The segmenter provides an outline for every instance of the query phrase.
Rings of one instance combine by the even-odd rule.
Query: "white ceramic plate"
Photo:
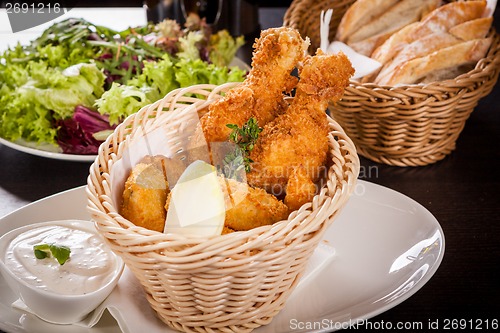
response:
[[[348,324],[373,317],[401,303],[420,289],[432,276],[439,266],[444,254],[444,234],[438,222],[432,214],[417,202],[395,191],[364,181],[359,181],[353,196],[325,235],[324,240],[336,248],[335,259],[309,283],[291,296],[282,312],[268,325],[255,330],[256,333],[273,332],[326,332],[344,327]],[[88,219],[84,187],[79,187],[32,203],[0,219],[0,234],[23,225],[47,220],[66,219]],[[109,314],[102,318],[98,325],[90,329],[73,326],[59,326],[46,323],[30,315],[13,310],[9,305],[15,300],[13,294],[0,277],[0,329],[10,332],[63,333],[81,333],[88,332],[103,333],[120,332],[118,324]],[[175,332],[165,328],[164,332]],[[314,324],[317,329],[310,329]]]
[[[87,162],[92,162],[96,159],[96,155],[87,155],[65,154],[58,152],[56,147],[47,144],[47,145],[37,147],[27,142],[23,141],[19,141],[15,143],[4,139],[0,137],[0,143],[13,149],[26,153],[42,157],[54,159],[70,161]]]

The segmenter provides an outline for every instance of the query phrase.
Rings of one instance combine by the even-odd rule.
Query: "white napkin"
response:
[[[493,16],[494,13],[496,8],[497,2],[497,0],[487,0],[487,3],[483,17],[488,17]]]
[[[328,9],[326,12],[322,11],[320,17],[320,47],[323,52],[331,54],[340,52],[341,51],[348,57],[355,71],[355,72],[351,79],[357,79],[374,72],[379,69],[382,65],[381,63],[369,57],[358,53],[346,44],[339,41],[335,41],[329,44],[329,26],[333,11],[332,9]]]
[[[144,294],[142,287],[131,271],[126,266],[117,286],[106,300],[83,320],[73,325],[91,328],[98,323],[106,309],[116,320],[122,332],[125,333],[145,332],[152,333],[164,333],[166,328],[165,324],[158,319],[149,304]],[[321,242],[315,250],[310,258],[304,274],[293,293],[296,293],[311,283],[314,279],[335,257],[335,249],[327,243]],[[12,307],[28,313],[33,313],[20,299],[12,303]]]

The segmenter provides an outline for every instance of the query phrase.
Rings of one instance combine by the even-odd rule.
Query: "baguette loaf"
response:
[[[419,22],[415,22],[408,25],[392,35],[380,46],[372,53],[371,58],[380,62],[384,64],[392,58],[406,45],[411,42],[410,38],[412,31],[418,28]]]
[[[468,21],[451,28],[450,27],[449,33],[458,38],[462,40],[470,40],[474,39],[483,38],[487,35],[492,24],[493,18],[491,17],[483,17],[485,18],[480,18]]]
[[[492,38],[482,38],[459,43],[449,47],[442,48],[425,56],[417,58],[401,64],[393,71],[386,76],[377,78],[375,82],[380,85],[388,85],[392,86],[401,83],[409,84],[421,82],[427,75],[433,74],[433,72],[456,68],[461,66],[479,61],[487,51],[492,42]]]
[[[342,18],[337,30],[335,39],[345,43],[348,37],[361,26],[368,24],[373,19],[385,12],[389,8],[398,2],[398,0],[358,0],[350,6]]]
[[[373,82],[384,85],[394,85],[400,83],[409,84],[442,78],[447,78],[458,73],[467,65],[476,62],[485,55],[491,43],[490,39],[485,38],[491,26],[492,18],[483,16],[487,1],[481,0],[461,1],[449,3],[438,8],[430,13],[419,22],[408,25],[392,35],[372,53],[371,57],[382,64],[380,71],[362,79],[362,82]]]
[[[413,22],[419,21],[422,17],[422,11],[427,9],[427,5],[430,1],[401,0],[387,9],[380,15],[374,18],[365,25],[361,26],[348,37],[347,44],[358,42],[377,35],[391,34],[397,31],[403,27]]]
[[[441,0],[402,0],[398,1],[386,0],[359,0],[352,5],[343,17],[339,25],[337,32],[336,39],[347,44],[359,53],[368,56],[389,37],[397,31],[411,23],[418,21],[424,16],[439,6]]]
[[[453,27],[468,21],[483,17],[482,16],[486,7],[486,0],[471,0],[467,1],[455,1],[439,7],[430,13],[420,22],[419,26],[410,33],[409,39],[413,41],[424,37],[433,33],[443,32],[447,32]]]
[[[439,50],[462,42],[463,41],[450,34],[445,32],[439,32],[441,33],[436,33],[403,46],[399,53],[397,53],[391,61],[385,63],[382,67],[375,80],[377,82],[383,82],[385,77],[389,77],[403,64],[416,58],[424,57],[427,55]]]

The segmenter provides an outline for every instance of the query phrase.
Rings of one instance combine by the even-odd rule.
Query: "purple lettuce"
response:
[[[103,141],[96,139],[95,134],[103,131],[112,130],[116,127],[109,124],[109,119],[108,117],[86,107],[79,105],[75,107],[75,111],[72,118],[57,121],[56,125],[58,129],[57,137],[57,141],[64,153],[68,154],[91,155],[97,154],[99,146]]]

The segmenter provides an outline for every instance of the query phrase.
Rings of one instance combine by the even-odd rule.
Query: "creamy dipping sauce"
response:
[[[117,261],[115,256],[100,239],[98,235],[82,229],[54,225],[37,228],[27,231],[14,238],[7,249],[5,256],[5,265],[18,277],[30,284],[45,290],[64,295],[79,295],[93,292],[108,283],[114,277],[117,267]],[[70,258],[61,266],[56,259],[52,257],[41,259],[37,259],[34,254],[33,246],[44,243],[48,244],[65,245],[71,249]]]

